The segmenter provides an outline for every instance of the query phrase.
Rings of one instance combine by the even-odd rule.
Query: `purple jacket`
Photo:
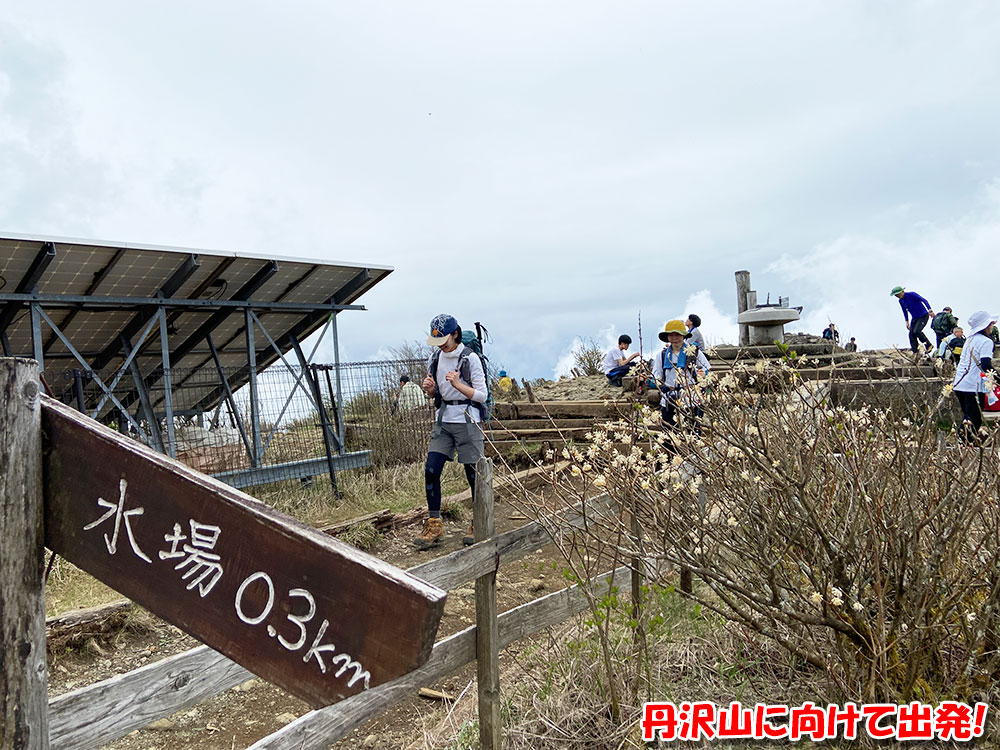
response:
[[[931,307],[928,301],[916,292],[908,291],[899,299],[899,303],[902,309],[905,321],[909,322],[910,319],[917,319],[930,313]]]

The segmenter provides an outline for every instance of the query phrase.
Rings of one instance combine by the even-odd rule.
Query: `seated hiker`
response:
[[[672,428],[676,423],[676,413],[679,408],[691,416],[701,416],[702,412],[696,386],[700,379],[704,379],[710,367],[709,363],[704,353],[692,344],[685,345],[684,340],[688,332],[683,322],[679,320],[670,320],[658,337],[667,344],[654,360],[653,373],[656,382],[660,384],[661,397],[660,401],[662,421]]]
[[[855,337],[851,337],[849,341],[845,346],[845,350],[848,352],[858,352],[858,347]]]
[[[962,349],[966,342],[962,326],[955,326],[950,334],[942,340],[937,353],[945,362],[958,362],[961,356]]]
[[[635,364],[634,360],[639,356],[638,351],[626,356],[627,351],[632,342],[630,336],[624,334],[619,337],[617,346],[606,353],[603,363],[603,368],[610,385],[622,387],[622,376],[628,373]]]
[[[835,324],[831,322],[827,328],[822,333],[822,338],[835,344],[839,344],[840,337],[840,333],[836,328]]]

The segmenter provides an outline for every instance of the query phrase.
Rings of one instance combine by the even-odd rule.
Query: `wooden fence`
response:
[[[495,579],[499,566],[522,558],[552,542],[555,537],[611,510],[611,500],[605,495],[564,512],[499,535],[493,535],[492,462],[483,458],[479,465],[475,525],[478,543],[411,568],[408,572],[446,591],[476,580],[477,623],[434,644],[429,660],[417,670],[327,707],[311,711],[247,749],[324,748],[426,685],[477,660],[480,692],[480,735],[483,748],[500,746],[499,695],[497,651],[585,610],[588,602],[579,585],[531,601],[497,616]],[[0,705],[3,709],[0,749],[57,747],[72,750],[95,749],[152,722],[209,699],[255,676],[249,671],[205,645],[54,698],[44,704],[44,612],[40,560],[22,577],[15,579],[6,568],[11,556],[4,552],[3,594],[7,603],[17,597],[20,608],[0,607],[0,622],[4,649],[15,643],[8,626],[13,615],[29,611],[32,621],[34,649],[23,660],[4,659],[4,679],[0,684]],[[28,416],[37,421],[37,387],[32,391],[21,370],[5,372],[0,366],[0,388],[10,395],[16,386],[19,398],[8,398],[0,415],[0,437],[0,532],[17,532],[25,539],[22,548],[40,550],[40,509],[28,509],[32,516],[23,517],[25,484],[40,481],[40,466],[22,458],[40,453],[40,445],[16,445],[9,428],[23,416],[26,405],[36,411]],[[627,565],[590,580],[587,585],[611,585],[627,576]]]

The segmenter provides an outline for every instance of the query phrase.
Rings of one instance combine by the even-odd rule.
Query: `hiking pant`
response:
[[[683,416],[693,419],[701,417],[704,413],[702,407],[699,405],[689,408],[678,405],[678,394],[674,393],[664,393],[665,405],[661,403],[661,417],[664,424],[672,429],[676,426],[676,417],[679,409]],[[694,426],[694,432],[700,435],[700,429],[696,423]]]
[[[612,368],[607,374],[609,385],[622,387],[622,377],[629,372],[629,371],[637,362],[633,361],[625,365]]]
[[[917,318],[913,318],[910,323],[909,332],[909,339],[912,353],[918,352],[918,340],[923,343],[928,347],[932,346],[931,342],[923,331],[929,320],[929,313]]]
[[[981,404],[984,395],[977,392],[968,392],[955,390],[954,392],[962,409],[963,421],[959,436],[963,442],[974,444],[979,442],[978,432],[983,423]]]
[[[441,500],[441,476],[445,463],[451,460],[457,454],[458,461],[463,464],[466,476],[473,493],[475,486],[475,463],[483,456],[484,434],[478,423],[446,423],[436,424],[432,430],[428,453],[425,465],[425,489],[430,517],[440,516]]]

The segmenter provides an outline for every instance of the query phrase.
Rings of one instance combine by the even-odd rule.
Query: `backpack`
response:
[[[946,334],[950,334],[952,328],[949,324],[951,316],[948,312],[941,312],[934,317],[931,323],[931,330],[937,333]]]
[[[471,383],[471,366],[468,358],[474,354],[479,357],[483,368],[487,391],[487,399],[483,404],[467,399],[462,402],[476,407],[483,422],[488,422],[492,411],[493,402],[488,369],[488,359],[483,353],[483,338],[489,336],[488,330],[479,323],[475,322],[476,332],[462,330],[462,350],[459,358],[458,369],[461,379],[467,383]],[[432,355],[429,370],[430,377],[437,383],[437,367],[441,349],[436,349]],[[443,402],[439,393],[435,393],[434,400],[434,408],[439,408]]]

